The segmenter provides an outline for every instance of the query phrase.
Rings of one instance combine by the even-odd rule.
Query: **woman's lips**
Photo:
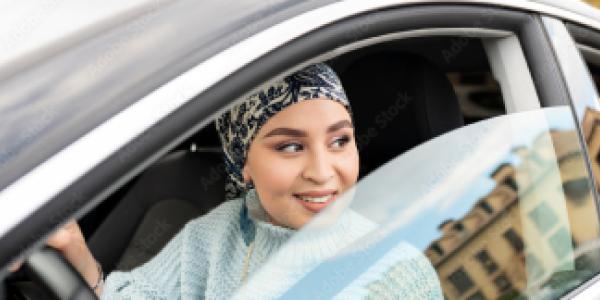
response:
[[[330,189],[328,190],[322,190],[316,191],[318,190],[304,192],[300,193],[296,193],[295,195],[304,196],[315,197],[319,197],[329,195],[337,192],[336,191],[335,189]]]
[[[294,198],[305,208],[310,211],[314,213],[318,213],[319,212],[329,205],[329,204],[335,200],[337,196],[337,192],[335,192],[328,194],[330,195],[328,199],[326,201],[322,202],[310,202],[302,199],[298,194],[294,194]],[[326,196],[321,193],[322,196]]]

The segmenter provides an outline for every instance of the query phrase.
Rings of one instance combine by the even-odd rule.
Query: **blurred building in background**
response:
[[[588,269],[596,269],[600,263],[596,242],[599,235],[599,224],[589,224],[589,220],[595,220],[596,207],[591,193],[581,152],[578,147],[578,137],[575,131],[550,131],[537,137],[531,146],[513,149],[513,153],[519,158],[515,165],[507,163],[500,164],[490,176],[497,184],[492,191],[474,203],[467,213],[455,220],[446,220],[439,225],[440,237],[432,242],[424,252],[436,269],[447,299],[511,299],[521,296],[523,290],[531,294],[541,290],[570,289],[565,283],[572,279],[573,285],[578,282],[577,277],[588,276]],[[584,134],[590,150],[594,172],[600,175],[600,113],[588,110],[584,119]],[[532,248],[525,245],[537,245]]]

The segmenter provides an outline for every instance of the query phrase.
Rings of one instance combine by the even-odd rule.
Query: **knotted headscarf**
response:
[[[230,109],[222,114],[216,121],[216,127],[219,134],[224,152],[225,169],[228,175],[226,179],[225,192],[226,199],[233,199],[241,196],[246,192],[254,187],[252,183],[244,182],[242,172],[250,145],[261,127],[273,116],[292,104],[311,99],[328,99],[338,102],[344,106],[352,117],[352,113],[349,102],[338,77],[330,67],[322,63],[318,63],[304,68],[273,83],[267,84],[261,87],[257,91],[236,104]]]

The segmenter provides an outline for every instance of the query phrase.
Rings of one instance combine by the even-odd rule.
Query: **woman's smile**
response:
[[[319,191],[314,191],[299,193],[293,195],[296,200],[305,208],[310,211],[314,213],[318,213],[325,208],[337,198],[337,190],[321,190]]]

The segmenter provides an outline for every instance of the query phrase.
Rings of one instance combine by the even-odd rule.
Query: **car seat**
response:
[[[88,244],[95,257],[102,265],[106,273],[115,270],[129,270],[145,262],[156,254],[183,226],[186,222],[209,211],[224,201],[224,171],[220,147],[213,147],[194,151],[186,150],[178,150],[169,154],[146,170],[137,180],[88,240]]]
[[[339,75],[354,112],[355,134],[360,154],[360,177],[364,176],[383,164],[404,152],[432,138],[462,126],[464,123],[458,100],[451,83],[444,72],[424,58],[413,54],[386,52],[366,54],[355,60],[343,70],[339,71]]]

